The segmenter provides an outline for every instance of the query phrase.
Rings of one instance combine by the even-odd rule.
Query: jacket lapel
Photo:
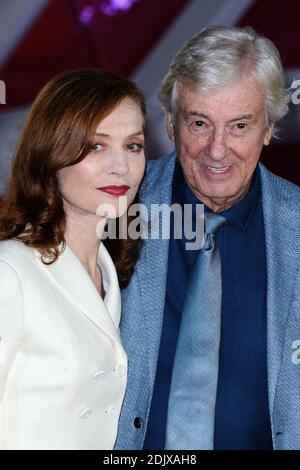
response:
[[[267,321],[268,327],[267,336],[269,399],[270,412],[272,419],[276,387],[283,356],[285,333],[289,314],[292,306],[295,281],[299,267],[300,240],[299,233],[299,214],[296,202],[296,196],[293,204],[293,194],[291,190],[291,184],[273,175],[264,166],[260,165],[262,185],[262,199],[265,229],[267,272]],[[295,196],[297,191],[299,200],[299,193],[295,186]]]
[[[141,198],[142,202],[146,207],[149,221],[151,214],[151,220],[149,226],[148,240],[146,240],[143,252],[139,263],[136,270],[137,278],[143,298],[142,308],[144,313],[145,322],[147,330],[148,343],[148,352],[150,383],[150,390],[152,390],[154,385],[162,328],[165,305],[165,301],[168,261],[169,239],[160,237],[156,239],[151,238],[158,228],[158,219],[153,210],[154,205],[163,204],[169,207],[172,202],[172,186],[176,157],[174,152],[171,157],[159,159],[159,162],[154,162],[148,174],[141,192]],[[164,219],[164,223],[168,224],[169,217],[167,210]]]
[[[119,342],[118,329],[121,305],[120,300],[120,294],[117,276],[111,259],[103,243],[101,243],[98,256],[98,260],[102,271],[104,287],[106,294],[104,302],[93,283],[89,275],[78,258],[67,245],[64,251],[56,262],[47,266],[41,261],[40,254],[36,251],[36,259],[40,266],[47,274],[60,290],[74,305],[78,309],[87,317],[100,328],[106,332],[115,341]]]

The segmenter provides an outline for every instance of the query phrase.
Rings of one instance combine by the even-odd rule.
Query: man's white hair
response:
[[[162,82],[158,96],[159,100],[165,111],[175,113],[178,85],[189,86],[201,93],[212,93],[224,87],[230,86],[245,77],[252,81],[255,86],[260,87],[265,101],[266,125],[274,124],[288,112],[289,94],[285,88],[284,75],[279,53],[272,41],[258,34],[250,27],[242,28],[218,26],[211,26],[202,30],[189,41],[184,46],[175,56],[165,77]]]

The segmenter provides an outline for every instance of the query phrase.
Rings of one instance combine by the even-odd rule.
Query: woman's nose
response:
[[[126,153],[119,151],[117,152],[113,152],[112,154],[111,161],[109,166],[110,168],[110,172],[122,176],[127,174],[129,169]]]

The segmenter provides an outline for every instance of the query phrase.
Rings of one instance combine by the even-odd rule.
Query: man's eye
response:
[[[206,135],[211,129],[211,125],[208,123],[204,121],[199,119],[200,120],[191,121],[188,125],[189,131],[196,134],[202,135]]]
[[[203,127],[205,124],[205,122],[201,120],[198,120],[194,122],[194,126],[197,127]]]
[[[236,126],[238,129],[242,129],[246,128],[247,124],[243,123],[237,123]]]
[[[209,126],[208,123],[202,120],[195,120],[197,121],[192,121],[189,126],[191,131],[205,131],[209,130]]]

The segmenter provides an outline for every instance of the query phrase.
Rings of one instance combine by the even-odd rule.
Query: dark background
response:
[[[58,73],[82,67],[99,66],[135,79],[147,95],[150,113],[150,131],[148,147],[148,158],[157,158],[171,149],[166,136],[163,115],[155,98],[156,91],[174,53],[194,34],[205,25],[214,23],[243,26],[249,25],[272,40],[279,49],[286,72],[287,87],[291,86],[294,79],[300,79],[300,0],[287,0],[281,3],[270,0],[209,0],[103,0],[43,0],[39,9],[24,26],[23,19],[30,14],[31,0],[22,3],[18,0],[2,0],[0,6],[0,18],[14,6],[17,10],[18,21],[7,27],[9,43],[1,58],[1,44],[0,49],[0,79],[6,82],[6,105],[0,105],[0,183],[5,181],[15,143],[28,108],[40,88],[51,78]],[[280,123],[279,137],[263,150],[262,160],[272,171],[300,185],[300,135],[299,131],[300,115],[299,105],[291,104],[291,114]],[[27,6],[22,13],[20,4]]]

